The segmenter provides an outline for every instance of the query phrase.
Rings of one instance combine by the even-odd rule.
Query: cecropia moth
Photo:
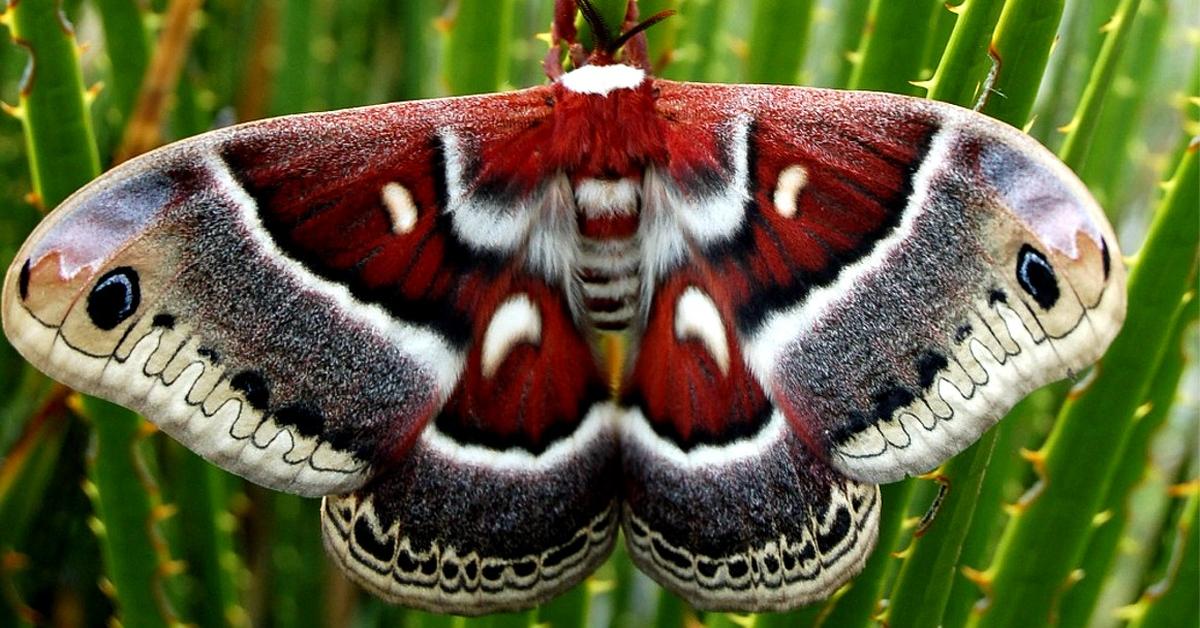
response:
[[[411,102],[253,122],[176,143],[118,167],[72,196],[34,231],[6,275],[2,305],[4,333],[31,363],[72,387],[130,406],[213,463],[267,487],[324,499],[321,509],[325,546],[352,579],[389,602],[468,615],[534,606],[579,582],[607,558],[620,528],[638,567],[700,609],[784,610],[826,597],[859,571],[876,541],[881,484],[930,470],[974,441],[1021,397],[1043,384],[1077,373],[1099,357],[1123,322],[1125,273],[1112,229],[1082,183],[1049,152],[1019,131],[960,107],[893,95],[788,87],[680,83],[649,77],[642,23],[613,38],[582,0],[599,44],[589,52],[576,43],[575,2],[558,0],[548,85],[502,94]]]

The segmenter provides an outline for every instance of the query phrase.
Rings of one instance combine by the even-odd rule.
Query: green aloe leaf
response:
[[[313,90],[311,84],[315,77],[312,68],[315,64],[311,34],[316,29],[316,0],[283,0],[282,5],[280,48],[281,52],[281,64],[274,78],[271,112],[275,115],[304,112],[313,110],[312,94]]]
[[[944,10],[942,0],[914,0],[910,2],[895,2],[888,0],[872,0],[865,30],[857,52],[858,62],[851,75],[849,86],[854,89],[872,90],[917,95],[920,90],[914,83],[922,79],[921,72],[924,61],[924,53],[930,30],[926,27],[935,10]]]
[[[1200,315],[1195,292],[1186,295],[1179,312],[1174,318],[1171,337],[1166,343],[1167,349],[1152,380],[1151,388],[1145,402],[1134,414],[1135,424],[1122,453],[1112,482],[1108,489],[1103,510],[1097,515],[1080,568],[1082,580],[1070,588],[1061,602],[1061,624],[1064,628],[1085,627],[1091,618],[1103,585],[1116,557],[1129,520],[1129,496],[1149,468],[1149,451],[1151,440],[1169,416],[1174,406],[1186,362],[1183,354],[1185,336]]]
[[[974,579],[977,573],[986,567],[995,544],[995,535],[1006,521],[1005,508],[1006,500],[1016,499],[1014,488],[1019,488],[1019,471],[1024,469],[1019,456],[1023,433],[1030,431],[1031,424],[1052,419],[1061,403],[1064,389],[1061,385],[1040,389],[1023,400],[994,428],[995,438],[991,460],[984,473],[970,526],[962,543],[957,570],[942,618],[942,625],[947,628],[957,628],[966,624],[971,610],[980,597],[979,585]]]
[[[508,66],[507,59],[513,20],[513,0],[460,0],[445,36],[445,63],[443,69],[443,79],[450,94],[462,94],[491,92],[500,89],[506,80]]]
[[[146,464],[146,437],[154,431],[142,418],[124,408],[99,399],[84,397],[77,411],[92,423],[95,445],[89,457],[90,477],[86,490],[94,503],[96,514],[92,527],[101,541],[108,579],[103,587],[114,600],[120,624],[131,628],[148,628],[177,622],[174,600],[168,598],[166,580],[181,570],[183,565],[171,560],[165,540],[159,530],[160,522],[174,511],[159,500],[157,483]]]
[[[791,84],[795,82],[805,54],[814,5],[813,0],[795,0],[788,2],[778,2],[771,0],[758,0],[753,3],[753,15],[745,77],[751,83]]]
[[[1200,489],[1200,481],[1192,480],[1191,484],[1182,488],[1189,494],[1176,524],[1167,557],[1167,562],[1162,578],[1151,585],[1136,605],[1126,613],[1134,618],[1129,624],[1130,628],[1189,628],[1195,624],[1196,594],[1200,589]]]
[[[935,507],[936,511],[910,547],[889,600],[885,624],[895,627],[939,625],[951,591],[963,542],[969,530],[980,488],[996,442],[998,429],[991,429],[976,443],[947,463],[944,473],[939,474],[939,480],[945,482],[945,495]]]
[[[1106,38],[1074,117],[1068,126],[1069,132],[1059,152],[1060,159],[1077,171],[1081,170],[1088,156],[1088,148],[1097,131],[1100,120],[1100,115],[1105,99],[1112,87],[1112,82],[1120,63],[1121,55],[1133,26],[1141,0],[1122,0],[1110,23],[1111,30]]]
[[[42,207],[52,208],[100,172],[99,159],[87,105],[89,98],[83,83],[74,29],[55,4],[50,2],[15,2],[10,0],[5,17],[15,43],[25,49],[29,56],[27,69],[20,88],[20,105],[16,112],[23,122],[35,193]]]
[[[144,25],[144,7],[134,0],[96,0],[96,7],[106,34],[105,41],[110,66],[111,90],[110,107],[107,118],[101,127],[114,141],[120,138],[125,123],[133,112],[150,60],[150,40]]]
[[[1138,150],[1145,150],[1144,141],[1137,132],[1143,130],[1138,127],[1153,89],[1151,81],[1158,71],[1160,62],[1169,59],[1163,54],[1165,34],[1169,23],[1170,13],[1167,0],[1143,0],[1129,39],[1130,49],[1123,54],[1118,73],[1113,79],[1113,88],[1105,102],[1098,127],[1102,132],[1094,134],[1089,153],[1103,158],[1088,159],[1080,175],[1096,195],[1099,201],[1116,220],[1125,215],[1127,206],[1119,202],[1131,184],[1130,165],[1139,163]]]
[[[1020,126],[1029,118],[1062,14],[1064,0],[1007,0],[1001,13],[993,38],[992,48],[998,60],[989,94],[981,110],[995,118]]]
[[[878,538],[876,548],[860,574],[848,586],[848,590],[832,601],[833,607],[822,625],[841,628],[855,628],[869,626],[881,609],[880,602],[885,593],[889,578],[895,570],[898,560],[893,553],[899,549],[900,542],[906,540],[909,533],[905,533],[905,518],[917,481],[913,479],[881,486],[882,502]]]
[[[993,63],[989,53],[992,33],[1005,3],[1001,0],[965,0],[956,10],[959,16],[938,66],[931,79],[925,84],[928,89],[928,98],[958,104],[962,106],[972,106],[980,96]]]
[[[678,15],[670,19],[681,23],[677,46],[670,62],[661,73],[666,79],[701,81],[707,80],[717,51],[717,38],[722,26],[721,22],[729,4],[728,0],[682,0]],[[647,36],[652,40],[658,36],[651,28]]]

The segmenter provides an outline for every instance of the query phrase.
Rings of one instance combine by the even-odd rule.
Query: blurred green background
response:
[[[1185,148],[1200,129],[1200,3],[1182,0],[644,0],[641,15],[674,8],[678,14],[648,31],[658,75],[677,80],[786,83],[889,91],[956,102],[1027,129],[1078,171],[1116,223],[1132,271],[1127,327],[1094,374],[1035,393],[975,445],[930,477],[885,486],[880,546],[861,576],[827,602],[786,614],[751,616],[695,612],[637,572],[621,550],[584,585],[534,611],[468,620],[390,608],[349,585],[328,562],[321,547],[316,501],[271,493],[217,470],[123,410],[73,394],[36,373],[0,340],[0,625],[511,626],[936,626],[1195,626],[1200,624],[1200,555],[1198,547],[1198,391],[1195,273],[1200,229],[1196,149]],[[0,119],[0,261],[5,267],[43,211],[120,159],[212,128],[266,116],[410,99],[516,88],[541,83],[552,0],[10,0],[3,19],[12,37],[0,45],[0,98],[9,105]],[[620,15],[623,0],[595,0],[608,15]]]

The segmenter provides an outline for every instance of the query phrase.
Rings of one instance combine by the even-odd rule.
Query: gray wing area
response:
[[[1099,358],[1120,327],[1125,308],[1124,271],[1110,225],[1079,180],[1047,151],[1019,131],[964,110],[929,104],[942,123],[923,162],[914,171],[911,195],[897,226],[863,258],[838,270],[836,277],[794,306],[772,312],[743,338],[749,362],[775,402],[792,421],[811,432],[836,468],[863,481],[886,482],[928,471],[969,445],[1027,393],[1049,382],[1075,375]]]
[[[623,524],[631,556],[641,569],[701,610],[782,611],[827,597],[861,570],[875,543],[881,502],[878,487],[849,479],[815,456],[787,425],[781,413],[775,412],[758,433],[725,445],[703,445],[684,451],[671,441],[656,435],[636,409],[624,418],[624,446],[625,497]]]
[[[594,404],[573,437],[536,454],[518,449],[503,451],[454,441],[431,423],[410,453],[361,489],[347,495],[327,497],[321,510],[325,545],[354,581],[388,601],[435,612],[474,615],[532,607],[579,583],[606,559],[612,548],[618,525],[617,484],[610,480],[620,473],[616,439],[611,429],[616,411],[609,403]]]

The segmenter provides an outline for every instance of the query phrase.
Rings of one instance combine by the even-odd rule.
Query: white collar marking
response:
[[[567,73],[560,79],[564,87],[569,91],[576,93],[606,96],[613,90],[635,88],[645,80],[646,75],[644,70],[623,64],[613,65],[586,65]]]

